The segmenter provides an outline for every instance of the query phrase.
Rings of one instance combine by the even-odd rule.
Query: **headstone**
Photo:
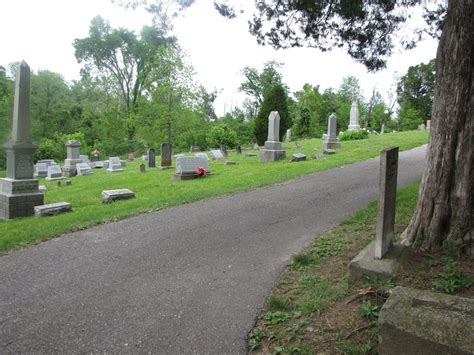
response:
[[[142,161],[147,161],[148,159],[148,155],[142,155],[141,158]]]
[[[174,180],[180,180],[193,179],[198,177],[197,168],[204,168],[210,174],[209,164],[207,159],[202,158],[194,156],[195,157],[188,157],[184,156],[182,157],[178,157],[176,161],[176,173],[172,175]]]
[[[324,154],[316,154],[311,157],[316,160],[320,160],[324,159]]]
[[[307,157],[305,154],[299,153],[295,153],[297,154],[292,154],[292,158],[291,160],[292,162],[305,161]]]
[[[194,156],[201,158],[203,158],[207,160],[209,160],[209,158],[207,154],[203,152],[198,152],[200,153],[195,153]]]
[[[241,154],[242,152],[242,148],[239,146],[237,146],[236,149],[236,154]]]
[[[89,163],[90,161],[88,156],[86,155],[80,155],[80,159],[82,160],[82,163]]]
[[[194,153],[196,152],[200,152],[201,150],[202,149],[198,146],[191,146],[190,148],[190,152]]]
[[[431,120],[427,120],[426,123],[426,129],[430,130],[431,128]]]
[[[7,165],[6,178],[0,178],[0,219],[12,219],[18,217],[30,216],[34,215],[34,206],[43,204],[44,198],[43,194],[38,191],[38,180],[34,178],[34,173],[33,156],[37,147],[31,142],[30,127],[30,67],[24,61],[18,66],[16,76],[11,139],[4,146],[7,158]]]
[[[108,161],[108,168],[105,170],[108,172],[121,172],[123,171],[121,162],[119,158],[117,157],[110,157]]]
[[[97,168],[104,168],[104,162],[102,161],[95,161],[94,164],[94,166],[92,167]]]
[[[258,155],[254,153],[253,153],[245,153],[244,156],[247,157],[254,157]]]
[[[109,203],[118,200],[127,199],[135,197],[135,196],[134,192],[128,189],[119,189],[115,190],[106,190],[102,191],[101,196],[102,203]]]
[[[81,176],[92,175],[91,168],[89,164],[85,163],[80,163],[76,165],[77,173],[77,175]]]
[[[46,163],[37,162],[35,166],[35,175],[38,176],[45,177],[47,176],[48,168],[48,164]]]
[[[130,161],[134,161],[135,158],[134,153],[130,152],[132,153],[128,153],[128,155],[127,159]]]
[[[234,161],[227,161],[223,164],[227,166],[230,165],[234,165],[238,164]]]
[[[221,144],[220,146],[220,150],[224,158],[227,158],[228,156],[228,154],[225,144]]]
[[[378,353],[383,354],[474,354],[474,299],[449,295],[441,293],[398,286],[390,290],[390,295],[380,311],[378,319]]]
[[[80,149],[81,145],[79,141],[71,140],[66,142],[67,157],[64,164],[63,168],[63,172],[64,176],[69,177],[77,175],[76,165],[83,162],[80,156]]]
[[[48,166],[56,164],[56,162],[52,159],[42,159],[44,160],[40,160],[36,163],[44,163]]]
[[[141,173],[145,173],[146,172],[146,168],[145,164],[141,163],[143,164],[140,164],[140,171]]]
[[[357,100],[353,100],[350,112],[350,122],[348,128],[348,130],[360,130],[359,117],[359,112]]]
[[[148,150],[148,167],[151,168],[155,168],[156,166],[156,153],[154,148],[152,148]]]
[[[335,115],[331,114],[328,119],[328,132],[323,144],[323,150],[333,149],[338,148],[341,146],[337,137],[337,120]]]
[[[253,150],[259,150],[259,147],[257,143],[254,143],[252,149]]]
[[[39,185],[39,192],[44,193],[48,190],[47,189],[45,185]]]
[[[161,146],[161,169],[168,169],[172,167],[172,144],[170,143],[162,143]]]
[[[323,154],[326,155],[331,155],[336,154],[336,151],[333,149],[323,149]]]
[[[50,181],[54,180],[63,179],[63,173],[59,165],[52,165],[48,167],[48,170],[46,180]]]
[[[385,126],[384,122],[383,124],[382,122],[380,134],[384,134]]]
[[[260,151],[259,162],[269,162],[284,159],[286,155],[285,151],[280,148],[282,148],[281,143],[279,140],[280,124],[280,117],[278,111],[272,111],[269,116],[268,121],[268,138],[265,142],[264,149]]]
[[[291,130],[292,129],[287,129],[285,140],[287,142],[291,142],[292,137]]]
[[[375,251],[375,258],[381,259],[388,251],[392,244],[392,239],[394,235],[395,214],[396,204],[397,181],[398,167],[398,159],[399,147],[394,147],[382,151],[381,153],[379,187],[380,192],[378,213],[377,218]]]
[[[418,126],[418,130],[425,130],[426,128],[424,124],[422,124]]]
[[[54,215],[62,213],[71,211],[71,204],[66,202],[56,202],[58,203],[54,203],[43,205],[35,206],[34,210],[35,214],[35,216],[45,216]]]
[[[224,156],[220,150],[211,150],[210,153],[211,159],[214,160],[219,160],[224,159]]]

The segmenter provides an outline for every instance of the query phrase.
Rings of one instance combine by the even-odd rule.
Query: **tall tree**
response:
[[[449,0],[446,8],[444,1],[438,1],[436,10],[426,12],[425,18],[431,21],[430,34],[441,37],[436,58],[436,81],[432,117],[432,129],[417,208],[404,237],[404,242],[425,250],[437,250],[447,243],[472,248],[474,236],[474,198],[473,183],[474,175],[472,151],[474,140],[474,53],[473,49],[474,37],[474,0]],[[369,70],[377,70],[386,66],[386,60],[392,53],[396,33],[409,16],[408,8],[421,4],[422,0],[402,1],[330,1],[312,2],[301,0],[290,1],[260,0],[250,30],[260,44],[269,44],[276,48],[283,48],[295,46],[312,46],[324,51],[344,45],[349,55],[366,65]],[[415,42],[410,40],[407,47],[412,47]]]

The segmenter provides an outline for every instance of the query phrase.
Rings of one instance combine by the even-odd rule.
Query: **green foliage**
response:
[[[398,118],[398,125],[400,131],[413,130],[417,129],[419,125],[423,123],[423,121],[418,111],[408,105],[401,106]]]
[[[290,302],[288,298],[286,297],[282,297],[274,295],[272,295],[268,298],[267,303],[270,309],[275,311],[280,310],[286,310],[288,307]]]
[[[261,344],[261,340],[266,336],[265,332],[262,328],[258,327],[257,327],[253,329],[252,330],[250,334],[249,341],[249,343],[248,341],[249,346],[252,350],[256,350],[260,345]]]
[[[379,306],[375,304],[374,305],[371,301],[367,301],[362,304],[359,308],[359,314],[363,317],[370,319],[377,319],[379,314]]]
[[[229,148],[234,148],[237,144],[237,133],[225,125],[220,124],[211,128],[207,136],[207,140],[208,146],[213,147],[219,148],[222,143]]]
[[[369,134],[367,131],[363,130],[349,130],[345,131],[341,134],[338,137],[340,141],[359,140],[368,138]]]
[[[472,280],[470,280],[469,276],[463,273],[458,271],[456,268],[457,263],[450,258],[446,266],[446,271],[440,272],[438,280],[433,283],[434,288],[443,292],[450,294],[452,294],[461,289],[468,289],[472,284]]]
[[[272,111],[278,111],[280,118],[280,141],[282,140],[286,131],[291,125],[291,124],[287,102],[288,98],[285,89],[280,85],[275,85],[268,93],[263,102],[255,122],[255,134],[258,145],[263,145],[268,136],[268,117]]]
[[[268,312],[264,315],[263,320],[264,320],[266,324],[272,325],[276,325],[281,324],[287,321],[288,319],[288,312],[277,311],[275,312]]]

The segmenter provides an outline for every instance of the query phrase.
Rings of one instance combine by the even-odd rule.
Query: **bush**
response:
[[[234,148],[237,144],[237,133],[225,125],[218,125],[213,127],[212,127],[207,136],[207,140],[208,146],[213,147],[219,148],[222,143],[229,148]]]
[[[339,137],[338,137],[340,141],[359,140],[368,138],[369,133],[367,131],[363,130],[348,130],[339,135]]]

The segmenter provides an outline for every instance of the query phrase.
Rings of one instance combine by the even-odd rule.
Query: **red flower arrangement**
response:
[[[207,170],[203,167],[199,167],[196,169],[196,173],[199,175],[197,176],[204,176],[207,172]]]

